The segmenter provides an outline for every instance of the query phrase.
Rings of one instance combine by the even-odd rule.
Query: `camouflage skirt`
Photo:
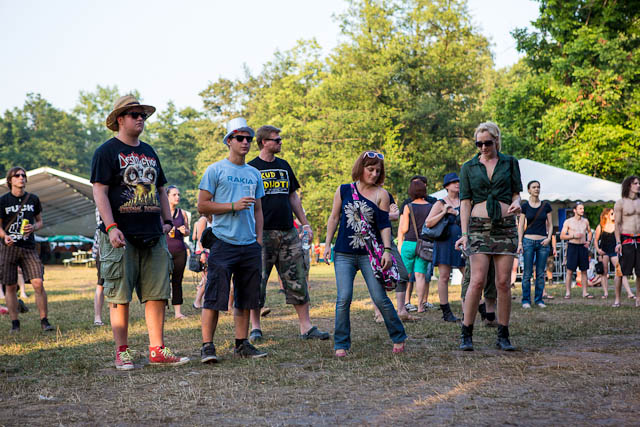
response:
[[[469,249],[470,254],[507,255],[516,255],[518,238],[515,217],[510,216],[496,220],[492,220],[488,218],[471,217],[469,225]]]

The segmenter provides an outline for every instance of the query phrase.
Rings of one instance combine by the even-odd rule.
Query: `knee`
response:
[[[43,282],[41,279],[33,279],[31,282],[31,284],[35,292],[40,294],[41,293],[44,291]]]
[[[510,285],[509,280],[500,280],[496,281],[496,287],[497,291],[502,293],[511,291],[510,290]]]
[[[336,309],[339,310],[349,309],[352,300],[351,296],[338,296],[336,302]]]

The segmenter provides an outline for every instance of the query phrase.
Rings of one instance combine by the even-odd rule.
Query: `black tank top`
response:
[[[418,233],[420,233],[425,221],[431,210],[434,205],[430,203],[422,204],[411,203],[410,205],[413,210],[415,217],[416,226]],[[405,235],[405,239],[403,240],[417,242],[417,237],[414,231],[413,224],[411,217],[411,211],[410,211],[408,232]]]
[[[610,233],[603,230],[601,230],[599,245],[601,250],[608,254],[614,253],[615,251],[616,242],[614,233]]]

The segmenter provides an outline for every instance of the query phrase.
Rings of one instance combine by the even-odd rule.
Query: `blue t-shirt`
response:
[[[380,209],[374,202],[367,199],[358,191],[358,201],[354,201],[350,184],[344,184],[340,186],[340,192],[342,203],[340,223],[336,243],[334,248],[336,252],[364,255],[368,253],[361,233],[360,220],[360,211],[375,232],[377,240],[382,244],[380,230],[391,226],[388,213]]]
[[[264,189],[260,173],[256,168],[246,164],[239,166],[234,164],[226,158],[208,166],[199,185],[199,189],[209,191],[213,196],[212,201],[218,203],[226,203],[235,202],[243,197],[254,197],[258,200],[264,196]],[[216,237],[228,243],[236,245],[248,245],[256,242],[254,207],[239,211],[213,215],[212,230]]]

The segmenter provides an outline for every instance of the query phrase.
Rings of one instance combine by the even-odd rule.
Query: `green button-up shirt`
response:
[[[491,180],[489,180],[485,166],[479,160],[479,153],[470,160],[462,165],[460,177],[460,200],[471,199],[474,204],[481,203],[487,200],[487,210],[489,217],[493,220],[499,220],[502,216],[500,202],[511,204],[513,193],[519,193],[523,190],[518,162],[515,157],[498,152],[498,161],[495,167]]]

